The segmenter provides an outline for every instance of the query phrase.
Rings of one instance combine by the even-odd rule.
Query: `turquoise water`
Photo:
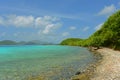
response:
[[[73,76],[77,71],[82,70],[86,67],[91,63],[95,61],[95,56],[89,52],[86,48],[76,47],[65,46],[61,46],[53,45],[55,46],[48,45],[44,46],[43,45],[39,46],[0,46],[0,80],[30,80],[27,78],[31,78],[33,77],[35,78],[39,76],[44,77],[44,80],[60,80],[61,78],[67,80],[69,80],[71,76]]]

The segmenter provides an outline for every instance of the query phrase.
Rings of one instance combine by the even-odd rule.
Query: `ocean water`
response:
[[[42,80],[69,80],[77,71],[84,70],[88,65],[96,60],[94,55],[85,48],[77,47],[66,46],[50,45],[45,45],[37,46],[33,45],[29,45],[27,46],[0,46],[0,80],[35,80],[38,78]]]

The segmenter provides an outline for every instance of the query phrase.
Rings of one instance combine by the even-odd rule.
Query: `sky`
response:
[[[58,43],[63,40],[67,38],[80,38],[85,39],[87,38],[96,31],[100,29],[100,28],[110,15],[117,11],[118,10],[120,10],[120,0],[0,0],[0,40],[5,40],[24,41],[29,41],[36,40],[50,42],[54,43]]]

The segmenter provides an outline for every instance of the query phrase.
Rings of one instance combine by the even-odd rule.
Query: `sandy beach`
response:
[[[103,58],[100,63],[96,68],[94,72],[92,78],[91,76],[90,80],[120,80],[120,51],[116,51],[111,49],[105,48],[101,48],[103,49],[98,49],[97,52],[99,52],[103,57]]]

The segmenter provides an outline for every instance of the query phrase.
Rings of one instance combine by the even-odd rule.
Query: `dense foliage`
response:
[[[97,31],[87,39],[85,40],[77,39],[76,43],[75,40],[75,39],[72,38],[72,40],[68,39],[65,40],[61,42],[61,44],[68,45],[74,43],[76,44],[73,45],[86,46],[91,46],[100,47],[98,46],[109,47],[115,49],[120,49],[120,11],[117,11],[116,13],[109,17],[107,21],[102,25],[101,29],[100,29]],[[74,40],[73,42],[71,41]]]
[[[69,38],[64,40],[61,42],[61,45],[66,45],[75,46],[79,46],[80,42],[84,40],[77,38]]]

